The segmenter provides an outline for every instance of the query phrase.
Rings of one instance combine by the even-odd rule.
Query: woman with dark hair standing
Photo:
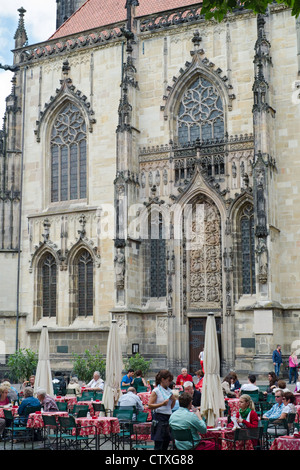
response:
[[[151,438],[155,444],[155,450],[167,450],[171,439],[169,427],[169,419],[172,413],[172,409],[175,404],[175,398],[169,386],[173,380],[173,376],[169,370],[161,370],[156,376],[156,385],[150,396],[148,405],[153,413],[153,418],[151,432]]]

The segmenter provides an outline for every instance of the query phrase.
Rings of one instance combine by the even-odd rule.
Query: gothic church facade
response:
[[[233,369],[239,372],[265,374],[272,368],[271,353],[279,342],[286,356],[299,347],[300,283],[300,243],[299,88],[300,27],[290,10],[275,3],[262,15],[241,9],[230,14],[220,23],[202,18],[201,3],[191,0],[163,0],[159,2],[142,0],[67,2],[58,2],[57,29],[51,38],[37,45],[28,45],[23,8],[20,14],[12,66],[6,66],[13,74],[11,95],[7,97],[0,152],[1,229],[0,338],[3,352],[10,354],[18,347],[30,347],[37,350],[42,325],[49,327],[51,360],[54,368],[70,368],[73,352],[81,353],[96,346],[105,354],[111,318],[118,321],[124,355],[132,353],[132,346],[138,344],[141,355],[153,359],[153,370],[168,367],[175,373],[184,365],[193,372],[199,368],[199,352],[203,346],[207,313],[214,312],[218,333],[222,375]]]

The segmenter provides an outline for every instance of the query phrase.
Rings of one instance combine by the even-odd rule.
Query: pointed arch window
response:
[[[163,218],[161,213],[154,211],[149,215],[150,254],[150,297],[155,297],[157,298],[166,296],[166,244],[164,228]]]
[[[93,315],[93,290],[94,292],[93,283],[93,261],[90,253],[86,250],[82,250],[79,255],[77,260],[78,278],[78,315],[86,317]]]
[[[56,317],[56,302],[57,280],[57,267],[55,259],[51,253],[47,253],[43,258],[41,262],[42,288],[42,307],[43,317]]]
[[[86,199],[86,169],[87,165],[86,152],[86,126],[84,118],[78,107],[69,102],[59,113],[54,122],[51,132],[51,140],[50,144],[51,152],[51,202],[55,202],[79,199]]]
[[[181,145],[196,141],[196,139],[204,140],[220,138],[224,138],[224,113],[222,100],[216,86],[203,77],[198,76],[184,93],[181,100],[177,117],[178,133],[178,140]]]
[[[255,294],[256,289],[255,286],[255,244],[254,221],[253,209],[252,205],[247,205],[244,209],[240,219],[241,245],[242,267],[242,290],[243,294]]]

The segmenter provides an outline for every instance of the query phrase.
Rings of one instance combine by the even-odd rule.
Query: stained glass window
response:
[[[149,223],[150,231],[149,229],[150,237],[150,297],[162,297],[166,296],[166,247],[163,222],[161,214],[155,214],[151,213],[151,222]]]
[[[243,214],[241,218],[241,237],[242,259],[242,280],[243,294],[254,294],[256,289],[255,288],[255,247],[254,226],[253,207],[248,206],[244,210]]]
[[[93,261],[89,251],[83,250],[80,255],[78,259],[78,312],[79,316],[88,316],[93,315]]]
[[[79,109],[73,103],[68,103],[62,110],[57,117],[54,123],[51,135],[51,202],[54,202],[86,198],[86,127],[84,118]]]
[[[199,76],[184,93],[180,104],[178,116],[178,139],[180,144],[185,144],[189,142],[193,142],[197,139],[204,140],[210,139],[223,138],[224,134],[224,116],[222,100],[215,86],[210,82],[204,78]]]
[[[42,295],[43,317],[56,317],[56,276],[57,268],[55,260],[53,256],[49,253],[43,258],[41,270],[42,270]]]

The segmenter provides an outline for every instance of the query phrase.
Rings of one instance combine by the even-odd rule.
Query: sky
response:
[[[45,40],[52,35],[56,28],[56,0],[0,0],[0,63],[5,64],[12,65],[13,61],[13,55],[11,51],[14,47],[14,35],[18,25],[19,15],[18,8],[23,7],[26,11],[24,18],[27,35],[29,44],[34,44]],[[14,77],[12,72],[0,69],[0,129],[2,128],[3,118],[5,110],[5,98],[11,93],[11,79]]]

